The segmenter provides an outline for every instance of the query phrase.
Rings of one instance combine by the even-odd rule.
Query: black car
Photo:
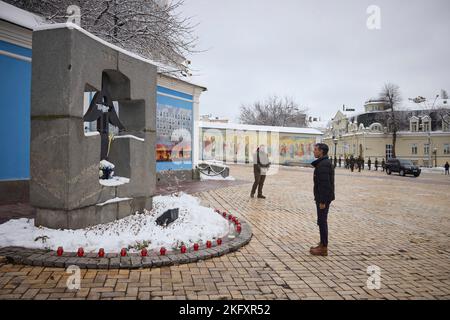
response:
[[[398,172],[400,176],[404,176],[407,174],[411,174],[418,178],[419,174],[420,176],[421,170],[419,167],[414,165],[411,160],[399,159],[388,159],[385,166],[386,166],[386,172],[389,176],[392,172]]]

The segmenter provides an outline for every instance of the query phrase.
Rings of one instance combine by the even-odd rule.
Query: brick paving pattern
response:
[[[379,172],[350,173],[342,169],[336,171],[336,200],[331,206],[329,218],[330,241],[328,257],[312,257],[308,252],[310,246],[318,242],[319,237],[312,194],[312,170],[305,168],[283,168],[277,175],[267,177],[265,189],[268,200],[250,199],[249,194],[252,176],[251,167],[232,166],[231,174],[235,177],[249,182],[214,189],[208,188],[196,194],[204,204],[225,209],[248,221],[252,225],[253,237],[250,243],[236,252],[201,262],[168,267],[132,270],[81,270],[81,289],[71,291],[65,286],[69,275],[62,269],[7,264],[0,256],[0,299],[381,299],[450,299],[450,198],[449,194],[450,178],[435,174],[424,174],[419,178],[392,176]],[[368,278],[367,269],[371,264],[381,268],[381,288],[377,290],[368,289],[366,283]]]

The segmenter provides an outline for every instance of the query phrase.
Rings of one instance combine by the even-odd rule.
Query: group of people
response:
[[[360,172],[365,169],[365,163],[364,159],[360,156],[356,158],[352,155],[349,157],[345,157],[343,161],[341,157],[337,158],[336,156],[335,158],[331,157],[330,160],[334,167],[342,167],[342,163],[346,169],[350,169],[352,173],[356,168]],[[367,163],[368,170],[372,170],[372,164],[374,165],[374,169],[376,172],[380,168],[384,173],[385,169],[385,161],[384,157],[380,162],[377,157],[373,163],[369,156]]]
[[[318,143],[314,145],[314,156],[316,160],[312,162],[312,166],[315,168],[313,178],[314,186],[313,190],[317,213],[317,223],[319,227],[320,239],[320,243],[316,246],[310,248],[310,254],[317,256],[327,256],[328,240],[328,226],[327,221],[328,213],[331,202],[335,199],[334,188],[334,170],[335,166],[329,158],[328,153],[329,149],[327,145],[322,143]],[[262,192],[267,173],[271,164],[264,145],[260,145],[253,155],[253,161],[254,181],[250,195],[254,199],[257,190],[257,197],[260,199],[266,199]]]

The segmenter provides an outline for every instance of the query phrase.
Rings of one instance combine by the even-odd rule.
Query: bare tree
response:
[[[397,133],[400,129],[402,120],[397,111],[402,99],[399,86],[395,84],[390,83],[386,83],[380,91],[379,98],[385,101],[388,108],[386,112],[380,113],[379,117],[385,117],[383,119],[387,126],[388,132],[392,133],[392,157],[396,159],[396,151]]]
[[[239,118],[241,123],[255,125],[281,126],[284,127],[306,127],[306,113],[307,109],[303,108],[290,97],[285,97],[281,98],[275,95],[266,98],[264,101],[258,101],[248,105],[242,105]]]
[[[192,23],[191,18],[182,18],[178,12],[180,7],[184,4],[184,0],[176,0],[170,1],[162,0],[37,0],[5,0],[11,4],[21,8],[38,14],[44,17],[50,22],[66,22],[69,15],[68,10],[69,5],[78,5],[81,10],[81,27],[107,41],[128,50],[186,72],[187,68],[184,57],[188,54],[196,52],[195,48],[198,40],[193,31],[195,27]]]

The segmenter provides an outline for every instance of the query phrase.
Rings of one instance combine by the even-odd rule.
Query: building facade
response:
[[[447,99],[435,99],[432,106],[409,102],[405,104],[395,113],[399,122],[396,143],[396,157],[411,160],[414,164],[425,167],[444,166],[445,162],[450,162],[450,111]],[[365,112],[358,114],[345,114],[339,110],[332,120],[324,140],[330,147],[330,155],[343,158],[351,156],[357,157],[362,156],[367,163],[369,157],[372,161],[392,158],[393,134],[389,129],[389,123],[388,119],[390,110],[386,108],[386,103],[379,100],[369,100],[365,105]]]

